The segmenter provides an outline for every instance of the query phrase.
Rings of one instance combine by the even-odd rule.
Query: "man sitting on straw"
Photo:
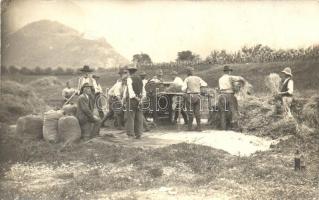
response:
[[[235,82],[241,82],[243,86],[246,82],[246,81],[243,77],[231,75],[232,69],[228,66],[224,66],[224,72],[223,76],[219,79],[219,86],[220,94],[218,102],[219,108],[220,113],[221,129],[226,130],[230,128],[238,128],[238,102],[236,97],[235,94],[234,88]],[[232,115],[229,116],[228,113]]]
[[[285,78],[281,87],[281,91],[279,93],[282,99],[283,113],[284,118],[288,119],[293,117],[290,109],[292,103],[293,97],[293,84],[291,68],[287,67],[281,72],[284,74]]]

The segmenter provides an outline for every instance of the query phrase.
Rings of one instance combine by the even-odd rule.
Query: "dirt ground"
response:
[[[141,141],[127,138],[123,132],[102,130],[101,136],[88,141],[84,141],[61,150],[61,144],[49,144],[43,141],[33,141],[17,137],[10,126],[1,139],[1,176],[0,199],[143,199],[319,199],[319,151],[318,147],[319,141],[318,134],[305,137],[292,136],[280,139],[274,143],[270,140],[232,132],[223,132],[205,131],[199,135],[192,133],[175,133],[171,131],[158,129],[144,135]],[[243,149],[239,144],[251,144],[265,148],[250,152],[245,156],[223,150],[220,139],[220,134],[226,134],[225,142],[235,141],[233,149]],[[295,146],[305,150],[306,171],[293,171]],[[214,146],[214,141],[207,140],[215,140],[219,146]],[[202,141],[197,139],[202,137]]]

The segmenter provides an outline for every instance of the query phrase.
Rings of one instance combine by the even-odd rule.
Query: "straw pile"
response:
[[[265,79],[265,85],[268,90],[269,90],[272,95],[274,95],[278,94],[280,90],[281,80],[280,76],[276,73],[272,73],[268,75]]]
[[[64,84],[58,79],[59,78],[52,76],[48,76],[50,77],[46,77],[35,80],[29,83],[30,86],[35,87],[45,87],[56,86],[60,86]]]
[[[302,111],[303,118],[305,123],[311,127],[315,128],[319,128],[319,95],[315,95],[314,97],[313,95],[305,105]]]
[[[31,87],[26,86],[13,81],[4,81],[2,84],[0,107],[0,122],[13,123],[21,116],[34,113],[39,113],[44,111],[47,107],[44,101],[35,94]]]

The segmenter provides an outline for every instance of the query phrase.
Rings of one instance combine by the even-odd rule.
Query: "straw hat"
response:
[[[224,72],[228,71],[232,71],[234,70],[229,67],[229,66],[226,65],[226,67],[225,65],[223,71],[226,71]]]
[[[92,72],[95,70],[91,69],[90,68],[88,65],[84,65],[83,68],[79,69],[79,71],[86,72]]]
[[[81,88],[80,93],[83,93],[83,89],[87,87],[90,87],[92,90],[93,86],[92,85],[88,83],[84,83]]]
[[[287,67],[281,72],[287,75],[292,76],[291,68],[289,67]]]

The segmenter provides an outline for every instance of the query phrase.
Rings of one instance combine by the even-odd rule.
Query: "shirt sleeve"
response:
[[[185,92],[186,92],[187,88],[187,86],[188,78],[186,78],[183,83],[182,87],[182,91]]]
[[[77,87],[78,91],[78,93],[81,89],[82,85],[82,77],[80,77],[78,81],[78,89]]]
[[[230,76],[230,78],[232,82],[243,81],[244,83],[245,79],[243,77],[239,76]]]
[[[287,92],[292,95],[293,93],[293,89],[294,85],[293,80],[289,80],[288,85],[287,84],[288,91]]]
[[[207,86],[207,84],[204,80],[200,78],[200,83],[201,87],[203,87]]]
[[[131,99],[136,97],[136,95],[133,89],[132,83],[133,83],[131,78],[127,78],[127,88],[130,100]]]

